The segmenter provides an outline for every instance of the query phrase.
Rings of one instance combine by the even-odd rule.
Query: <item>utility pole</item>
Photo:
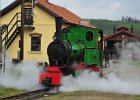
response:
[[[0,75],[2,71],[2,34],[1,21],[1,12],[0,15]],[[1,9],[1,0],[0,2],[0,11]]]
[[[24,58],[24,12],[25,14],[24,8],[25,4],[25,0],[22,0],[21,7],[21,22],[20,35],[20,60],[21,62]]]

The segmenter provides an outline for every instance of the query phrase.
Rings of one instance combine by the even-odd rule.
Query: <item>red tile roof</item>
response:
[[[124,30],[128,31],[129,29],[124,26],[118,28],[115,30],[119,31],[124,29]]]
[[[92,28],[96,28],[96,27],[90,24],[85,20],[82,19],[70,11],[65,8],[59,6],[51,3],[49,2],[47,1],[49,0],[38,0],[38,3],[43,6],[53,14],[57,16],[63,17],[64,21],[64,22],[78,25],[83,26],[91,27]]]
[[[45,11],[47,11],[51,14],[56,17],[57,16],[63,17],[63,21],[66,23],[68,23],[80,26],[85,26],[87,27],[96,28],[95,26],[90,24],[89,22],[88,24],[88,21],[82,19],[70,11],[65,8],[59,6],[51,3],[49,2],[47,1],[49,0],[37,0],[37,5],[43,9],[45,9]],[[0,12],[0,17],[5,15],[7,13],[13,9],[17,6],[21,4],[21,0],[16,0],[8,6],[2,10]]]
[[[114,33],[113,33],[109,36],[104,39],[107,40],[108,40],[120,34],[125,34],[138,39],[140,40],[140,37],[136,35],[135,34],[125,30],[126,29],[122,29],[122,30],[117,31]]]

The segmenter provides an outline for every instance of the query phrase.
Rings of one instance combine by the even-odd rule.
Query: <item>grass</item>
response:
[[[131,65],[135,66],[139,66],[140,68],[140,61],[136,61],[136,62],[131,63]]]
[[[140,95],[130,95],[120,94],[108,93],[93,91],[78,91],[74,92],[70,92],[60,93],[56,95],[52,96],[46,97],[41,98],[40,100],[140,100]],[[18,94],[24,93],[28,91],[14,89],[10,88],[7,88],[0,86],[0,99],[5,97],[12,96]]]
[[[137,66],[140,66],[140,61],[139,61],[135,63]]]
[[[135,98],[135,100],[140,100],[140,95],[137,95]]]
[[[0,86],[0,98],[2,98],[15,95],[18,94],[25,93],[27,91],[21,90],[19,90],[11,88],[7,88]]]
[[[53,96],[45,97],[39,100],[140,100],[140,96],[130,95],[121,94],[107,93],[102,92],[88,91],[76,91],[78,92],[74,92],[68,93],[69,92],[65,93],[61,93],[57,95]]]

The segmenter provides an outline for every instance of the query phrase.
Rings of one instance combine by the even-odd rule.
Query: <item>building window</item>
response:
[[[24,25],[33,25],[33,19],[32,12],[32,8],[25,8],[24,23]]]
[[[40,51],[41,49],[41,41],[40,37],[31,37],[31,51]]]
[[[30,34],[31,38],[31,51],[41,51],[41,38],[42,34],[35,33],[31,33],[33,34]]]

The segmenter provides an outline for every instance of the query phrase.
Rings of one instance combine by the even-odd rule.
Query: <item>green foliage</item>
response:
[[[134,33],[138,35],[140,35],[140,23],[124,22],[126,21],[121,22],[123,21],[115,21],[103,19],[88,19],[89,22],[94,25],[98,28],[99,28],[103,29],[105,34],[108,35],[112,33],[113,31],[113,27],[114,25],[117,29],[118,28],[122,26],[124,26],[128,28],[129,29],[131,29],[131,25],[133,25],[134,29]]]

